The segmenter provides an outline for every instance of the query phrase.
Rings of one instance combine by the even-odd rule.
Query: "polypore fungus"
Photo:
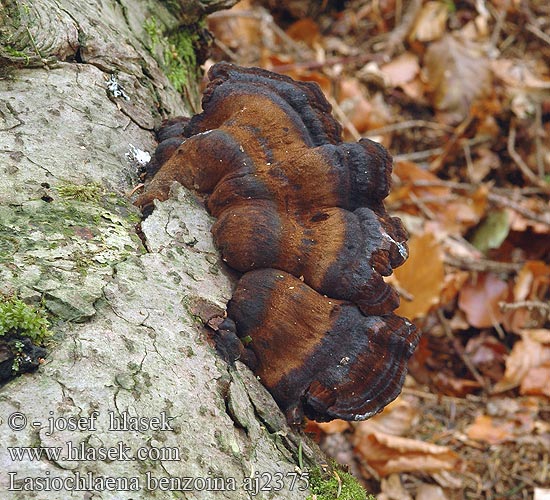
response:
[[[392,313],[399,303],[397,292],[382,279],[407,258],[406,233],[398,219],[388,215],[382,202],[390,190],[391,157],[381,145],[367,139],[348,144],[341,141],[341,126],[331,117],[331,108],[316,84],[300,82],[257,68],[244,68],[220,62],[209,69],[210,82],[203,96],[203,112],[185,121],[170,120],[158,135],[161,139],[149,171],[155,175],[136,204],[149,214],[154,199],[165,200],[174,180],[206,196],[206,207],[217,220],[212,229],[215,242],[226,264],[243,273],[217,338],[221,351],[232,360],[240,357],[252,367],[292,422],[300,421],[303,415],[322,421],[335,418],[364,419],[375,414],[400,393],[408,361],[418,342],[418,333],[408,321]],[[246,348],[237,337],[249,339]]]

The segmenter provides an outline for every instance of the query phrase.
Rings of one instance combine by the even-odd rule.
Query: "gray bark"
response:
[[[164,116],[190,113],[161,67],[162,45],[155,45],[144,27],[153,17],[162,30],[197,21],[199,15],[229,2],[188,1],[177,16],[166,7],[176,2],[113,0],[38,0],[31,2],[6,1],[0,8],[0,293],[16,293],[28,302],[43,300],[53,317],[53,337],[48,358],[37,372],[16,377],[0,389],[0,498],[5,499],[38,499],[253,498],[243,485],[244,478],[283,474],[284,490],[259,493],[255,498],[305,498],[308,493],[290,485],[301,453],[306,464],[323,459],[316,448],[302,435],[289,428],[275,403],[245,366],[231,367],[221,361],[208,341],[204,321],[222,315],[233,285],[210,238],[211,219],[191,193],[175,185],[172,199],[160,204],[143,225],[146,249],[134,232],[139,216],[127,195],[138,182],[136,166],[124,159],[130,144],[148,152],[154,149],[153,129]],[[14,491],[25,477],[72,478],[90,473],[97,477],[136,478],[141,489],[136,492],[104,491]],[[134,457],[137,450],[157,448],[174,454],[175,460],[67,459],[68,445],[93,450],[120,446],[121,441]],[[147,477],[226,478],[226,491],[196,491],[207,483],[194,481],[194,491],[147,491]],[[124,413],[141,417],[173,416],[167,430],[114,431],[109,426],[109,412],[118,417]],[[61,457],[14,460],[7,447],[61,448]],[[98,411],[95,429],[49,431],[50,416],[61,426],[70,416],[88,418]],[[116,97],[106,84],[114,72],[125,93]],[[15,430],[10,415],[21,413],[28,423],[20,430]],[[197,92],[190,78],[187,95]]]

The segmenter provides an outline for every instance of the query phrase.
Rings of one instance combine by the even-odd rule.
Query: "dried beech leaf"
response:
[[[499,156],[488,148],[483,146],[477,149],[477,157],[472,162],[472,167],[469,171],[469,175],[472,182],[477,183],[481,182],[492,170],[498,170],[501,164],[501,161]]]
[[[471,362],[478,370],[481,373],[495,382],[502,378],[504,371],[505,358],[507,351],[506,347],[494,336],[486,335],[482,334],[471,338],[467,343],[465,348],[465,352],[468,356]]]
[[[502,321],[502,314],[498,305],[500,301],[505,300],[508,294],[508,284],[492,273],[478,274],[476,282],[471,280],[464,285],[459,294],[459,299],[458,303],[460,308],[464,312],[469,323],[476,328],[483,328],[490,327]]]
[[[487,204],[488,187],[482,184],[475,192],[466,197],[461,197],[452,201],[446,202],[443,209],[441,204],[435,214],[438,220],[442,222],[447,232],[452,233],[462,234],[468,229],[476,225],[484,215]]]
[[[443,288],[441,292],[441,303],[445,304],[450,302],[455,299],[460,290],[469,277],[469,273],[466,271],[456,271],[445,274],[444,284]]]
[[[380,476],[387,476],[392,473],[420,471],[425,472],[438,472],[444,470],[452,470],[457,467],[459,460],[458,455],[447,447],[437,445],[416,440],[379,433],[374,433],[362,437],[356,444],[356,450]]]
[[[506,370],[503,379],[496,384],[494,388],[495,392],[505,391],[520,385],[532,370],[550,363],[550,330],[540,329],[534,329],[521,331],[522,340],[516,342],[513,347],[512,351],[506,361]],[[547,387],[550,386],[550,380],[546,380]],[[528,385],[534,382],[528,379]]]
[[[424,42],[432,41],[440,38],[444,34],[449,13],[449,9],[448,4],[438,1],[427,1],[423,7],[417,18],[414,26],[409,35],[409,42],[417,41]]]
[[[387,80],[390,87],[395,87],[401,86],[413,80],[418,75],[420,68],[417,56],[410,52],[406,52],[379,68]]]
[[[550,361],[542,365],[530,369],[522,380],[520,388],[520,393],[526,395],[542,395],[550,398]],[[546,348],[547,354],[550,358],[550,348]]]
[[[472,44],[464,45],[450,35],[447,35],[439,41],[431,45],[426,52],[425,65],[428,81],[434,92],[433,99],[435,108],[445,113],[449,122],[458,122],[463,120],[468,116],[471,104],[474,100],[487,92],[490,84],[490,74],[486,58],[481,55],[481,51]]]
[[[350,429],[350,425],[349,422],[339,419],[337,419],[330,422],[318,422],[320,423],[314,422],[317,426],[323,433],[328,434],[332,434],[345,432],[345,431]]]
[[[440,180],[432,173],[424,169],[414,162],[406,161],[397,161],[394,166],[394,174],[401,182],[395,185],[387,198],[389,205],[398,203],[401,205],[400,210],[406,210],[407,212],[418,213],[418,205],[411,202],[411,193],[418,199],[428,198],[433,199],[448,197],[451,193],[450,188],[438,184]],[[435,203],[431,202],[424,202],[428,208],[438,214],[441,212],[441,203]],[[434,183],[434,185],[414,185],[418,182]]]
[[[399,397],[391,403],[379,414],[370,419],[356,424],[355,431],[355,436],[358,437],[377,432],[398,436],[403,435],[408,431],[419,416],[420,410],[402,397]]]
[[[321,36],[318,24],[312,18],[304,18],[295,22],[287,29],[286,33],[295,40],[304,42],[310,47],[320,44]]]
[[[380,487],[381,493],[377,497],[378,500],[413,500],[413,498],[407,491],[403,485],[399,474],[391,474],[386,478],[382,478]]]
[[[544,302],[547,291],[550,289],[550,266],[542,261],[531,260],[526,262],[516,277],[513,289],[513,299],[516,302],[529,301],[539,301]],[[515,332],[519,332],[524,329],[534,325],[539,325],[543,323],[546,312],[538,308],[521,307],[507,311],[505,325],[508,330]]]
[[[543,300],[545,291],[549,288],[550,282],[550,266],[542,261],[527,261],[519,272],[515,282],[513,292],[515,301],[530,300]]]
[[[411,318],[418,318],[423,316],[435,305],[439,303],[444,281],[443,255],[440,244],[430,232],[419,235],[413,235],[409,242],[409,259],[404,265],[394,271],[395,276],[399,283],[400,287],[412,296],[412,300],[401,299],[401,304],[395,313]]]
[[[259,6],[253,7],[251,0],[241,0],[228,11],[236,15],[222,16],[210,16],[207,18],[208,22],[208,28],[214,35],[217,40],[232,50],[239,53],[241,58],[253,60],[259,56],[258,41],[262,35],[262,22],[260,16],[248,15],[245,14],[258,13]]]
[[[415,500],[450,500],[450,498],[440,486],[426,483],[422,483],[417,489]]]
[[[514,431],[515,423],[512,421],[505,421],[502,419],[494,419],[493,417],[486,415],[478,415],[475,420],[466,430],[467,436],[471,439],[486,442],[490,444],[496,444],[511,440],[515,438]]]
[[[499,59],[490,62],[490,66],[495,76],[504,82],[507,86],[514,87],[524,90],[531,91],[550,90],[550,80],[541,78],[533,73],[527,66],[525,62],[520,60]]]

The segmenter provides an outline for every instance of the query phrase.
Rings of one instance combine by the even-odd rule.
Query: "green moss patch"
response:
[[[368,495],[356,478],[347,472],[341,470],[323,471],[320,467],[316,467],[310,473],[310,490],[313,494],[308,496],[306,500],[375,500],[374,496]]]
[[[190,89],[196,89],[199,79],[197,57],[197,52],[201,42],[199,33],[200,28],[195,25],[178,27],[169,29],[159,21],[156,17],[152,16],[145,21],[144,28],[150,39],[148,46],[149,49],[176,90],[180,92],[189,94]],[[198,96],[188,96],[194,99]]]
[[[28,305],[21,300],[15,297],[6,297],[0,300],[0,336],[5,337],[27,337],[36,344],[43,345],[47,338],[51,336],[49,321],[46,316],[44,309]]]

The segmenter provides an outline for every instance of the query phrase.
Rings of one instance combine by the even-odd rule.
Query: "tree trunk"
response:
[[[13,378],[0,389],[0,498],[165,499],[252,498],[256,484],[269,487],[254,498],[304,499],[304,481],[292,484],[300,455],[306,464],[323,459],[316,447],[301,434],[289,428],[275,403],[245,366],[230,367],[220,360],[208,341],[204,321],[223,314],[233,283],[211,241],[210,218],[191,193],[180,187],[142,224],[145,248],[134,230],[139,218],[127,195],[139,181],[136,162],[125,159],[130,148],[152,152],[155,145],[153,130],[164,117],[192,113],[198,102],[198,67],[195,49],[199,45],[201,15],[234,2],[221,0],[158,1],[152,0],[35,0],[31,2],[5,0],[0,8],[0,292],[45,305],[51,316],[53,338],[49,343],[49,355],[37,371]],[[116,430],[124,416],[148,418],[138,422],[128,418],[126,430]],[[30,457],[43,448],[41,459]]]

